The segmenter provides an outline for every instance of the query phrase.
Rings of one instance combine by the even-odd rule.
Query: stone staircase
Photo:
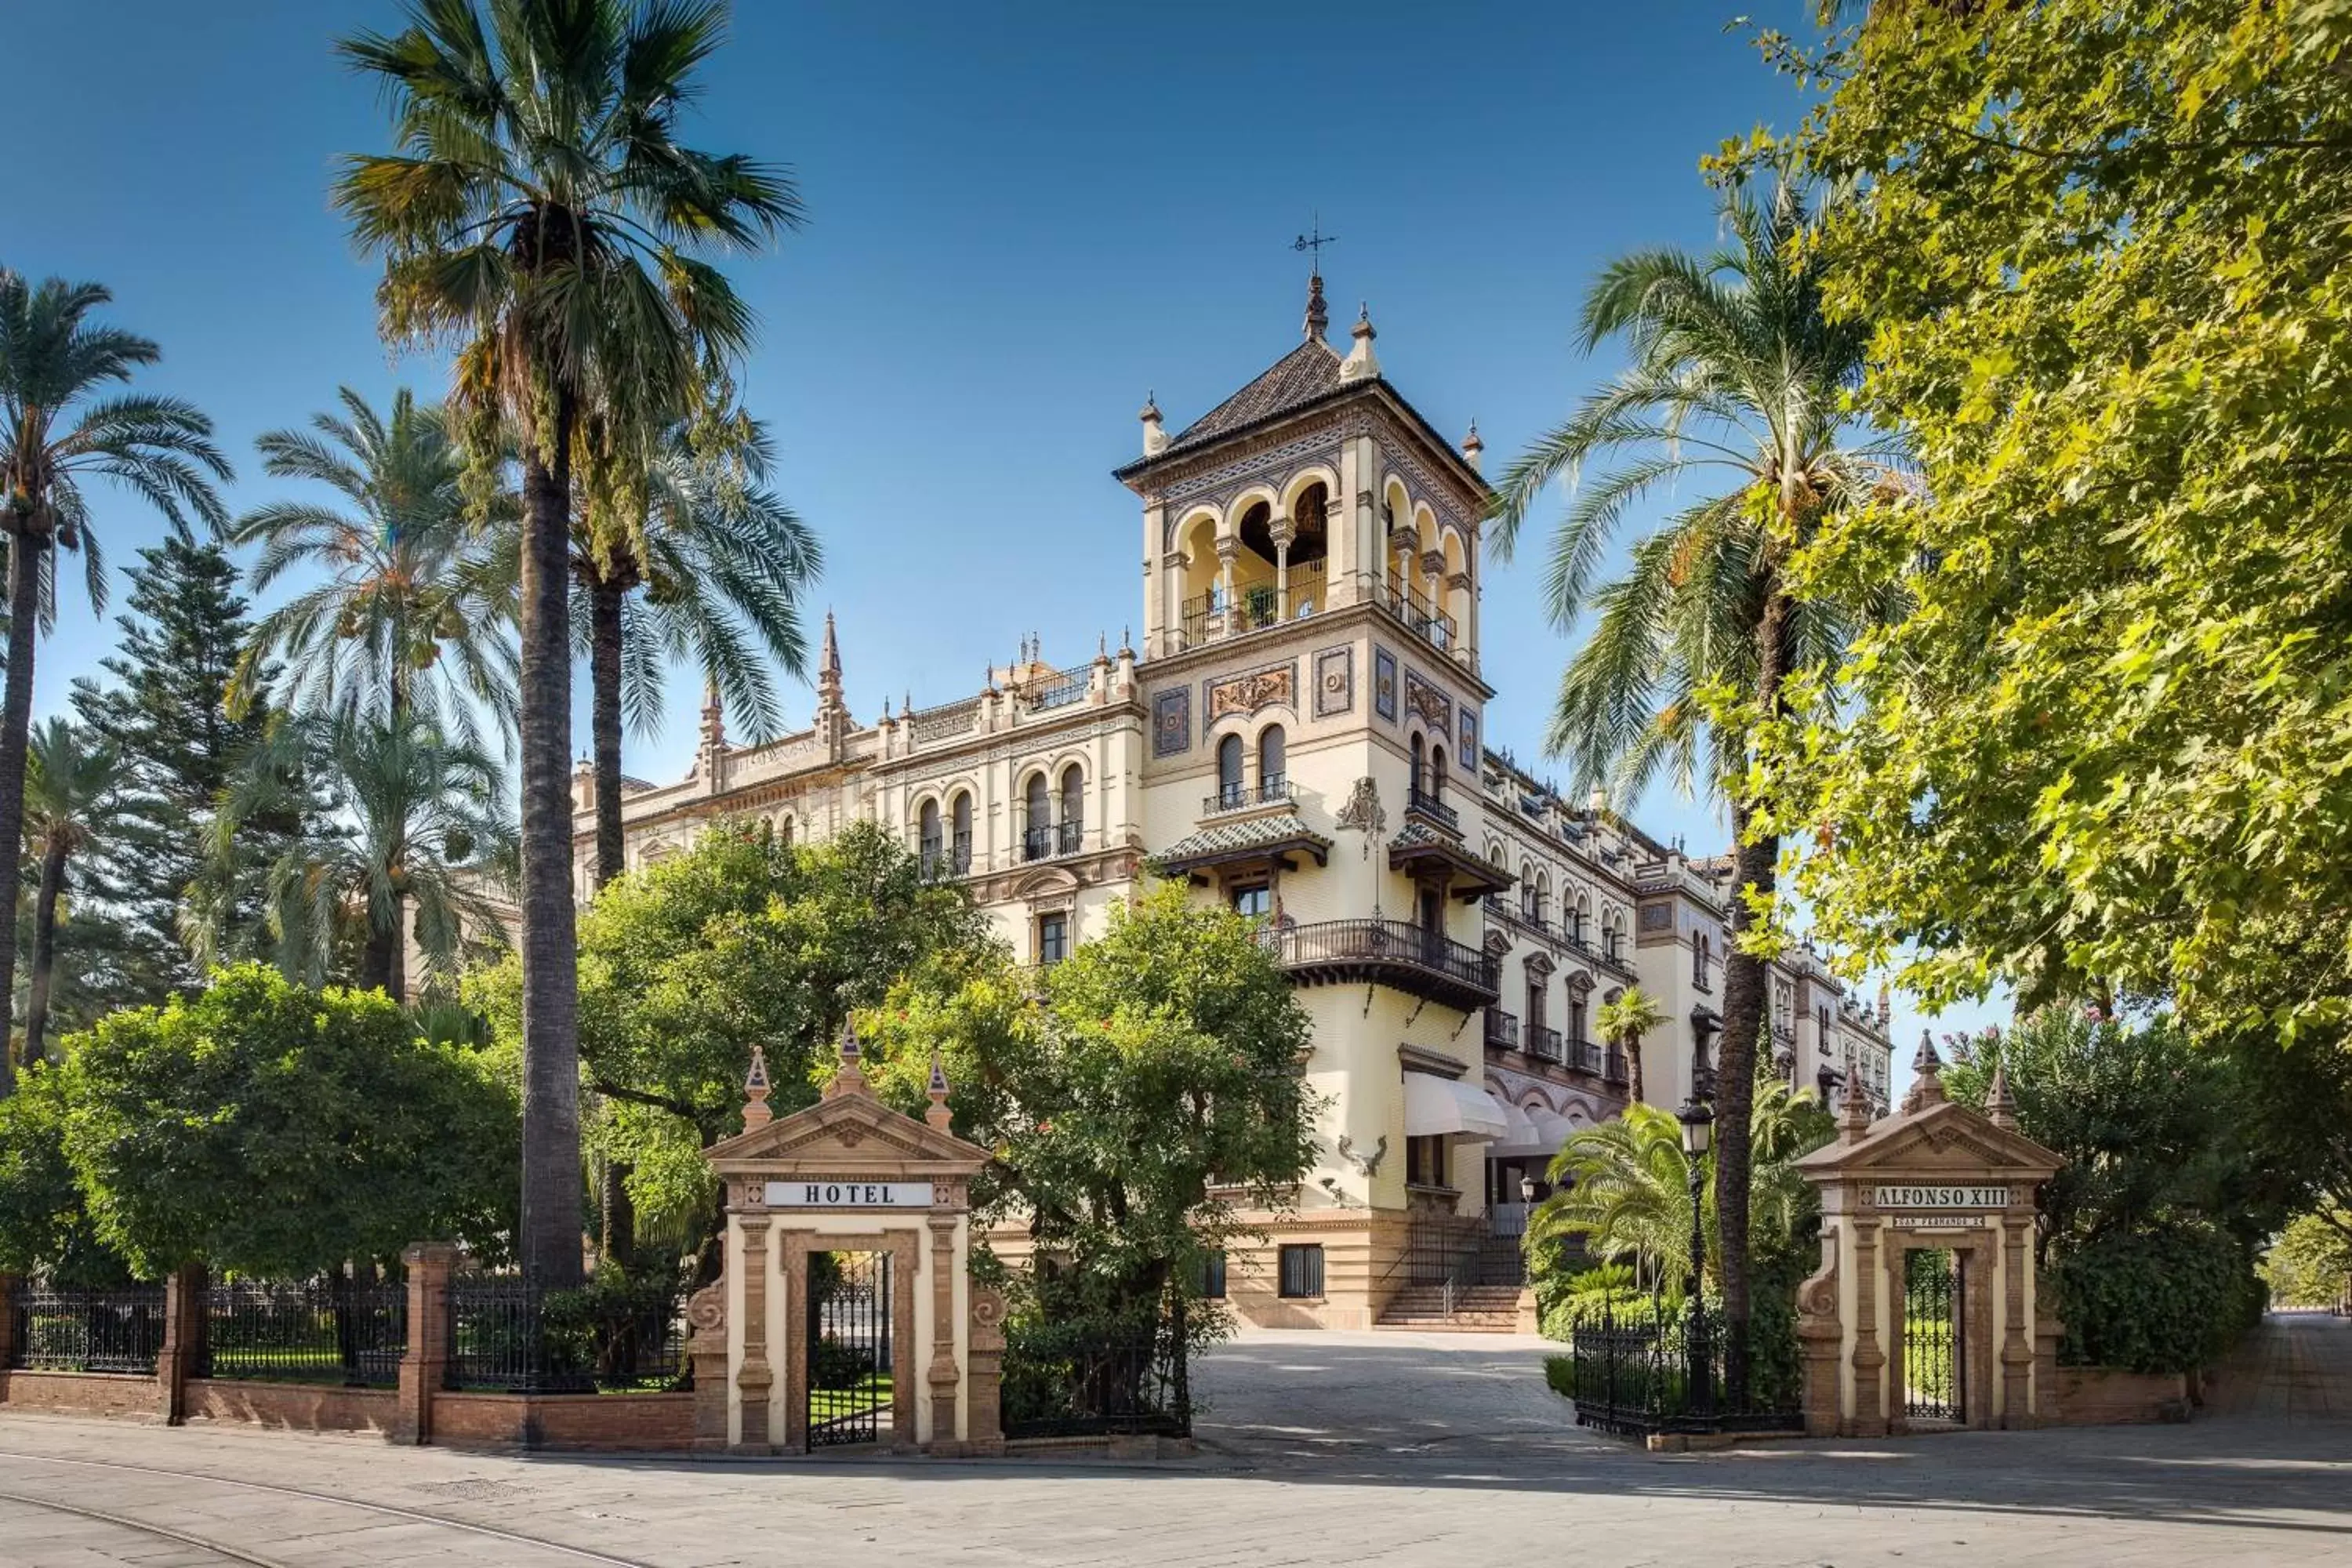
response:
[[[1450,1301],[1444,1286],[1407,1286],[1391,1297],[1378,1321],[1379,1328],[1435,1331],[1507,1333],[1517,1331],[1520,1288],[1514,1285],[1464,1285],[1452,1288]]]

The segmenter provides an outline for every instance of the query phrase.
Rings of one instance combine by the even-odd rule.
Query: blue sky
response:
[[[1797,100],[1727,23],[1734,0],[1657,0],[1642,5],[1363,3],[955,5],[770,3],[742,5],[690,130],[701,144],[790,163],[812,220],[775,252],[731,263],[763,326],[743,391],[781,445],[781,489],[821,533],[829,560],[818,603],[838,612],[850,703],[866,719],[911,689],[919,704],[961,696],[1035,630],[1050,660],[1075,661],[1139,616],[1137,509],[1108,472],[1137,451],[1136,410],[1150,389],[1177,429],[1295,344],[1307,268],[1288,242],[1320,212],[1338,331],[1368,300],[1386,374],[1444,432],[1477,420],[1496,468],[1611,368],[1573,351],[1580,292],[1606,258],[1641,245],[1708,246],[1716,237],[1699,156],[1759,121],[1788,125]],[[381,402],[397,384],[437,390],[445,367],[427,358],[391,359],[373,329],[373,269],[355,256],[324,196],[334,156],[386,143],[381,104],[329,57],[335,35],[400,23],[387,0],[241,0],[234,6],[88,0],[16,10],[8,22],[14,156],[0,162],[0,263],[109,283],[120,322],[159,339],[167,357],[149,384],[197,399],[238,461],[237,510],[274,495],[251,456],[257,432],[302,421],[346,382]],[[1489,571],[1483,616],[1491,739],[1531,759],[1548,693],[1570,644],[1545,623],[1528,563]],[[38,708],[52,710],[111,637],[72,606],[42,657]],[[688,763],[698,692],[678,679],[662,734],[631,740],[629,771],[663,780]],[[1703,809],[1660,794],[1641,809],[1652,830],[1711,848],[1723,834]],[[119,566],[159,525],[128,497],[100,499],[101,534]],[[1794,28],[1807,5],[1767,0],[1753,14]],[[794,689],[787,711],[803,722],[813,695]]]

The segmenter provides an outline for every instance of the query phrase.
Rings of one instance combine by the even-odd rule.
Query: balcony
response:
[[[1499,997],[1499,961],[1478,949],[1453,940],[1437,931],[1391,920],[1358,919],[1323,921],[1264,931],[1260,938],[1279,964],[1300,984],[1374,983],[1465,1011],[1493,1005]]]
[[[1284,622],[1283,590],[1275,574],[1236,584],[1230,597],[1218,586],[1184,600],[1180,607],[1180,651],[1278,626]],[[1326,608],[1326,561],[1320,558],[1308,562],[1293,562],[1287,567],[1288,620],[1299,620]]]
[[[1602,1064],[1601,1047],[1589,1040],[1577,1040],[1570,1043],[1567,1065],[1572,1069],[1598,1077],[1601,1075]]]
[[[1203,819],[1269,805],[1297,805],[1297,790],[1287,783],[1286,775],[1277,775],[1261,780],[1255,787],[1238,782],[1221,787],[1217,794],[1203,798],[1201,816]]]
[[[951,844],[935,840],[922,844],[919,851],[920,875],[927,880],[940,880],[969,875],[971,868],[971,842],[969,833],[956,836]]]
[[[1408,787],[1406,807],[1409,816],[1416,814],[1457,837],[1460,834],[1459,813],[1435,795],[1425,791],[1414,784]]]
[[[1538,1026],[1528,1030],[1528,1053],[1542,1059],[1557,1062],[1562,1061],[1562,1037],[1558,1029]]]
[[[1032,862],[1077,853],[1083,838],[1083,823],[1066,821],[1059,824],[1039,824],[1031,826],[1024,831],[1023,840],[1023,860]]]
[[[1458,644],[1458,626],[1454,618],[1433,605],[1417,591],[1391,578],[1382,584],[1381,604],[1405,625],[1409,631],[1437,648],[1450,653]]]
[[[1606,1082],[1623,1085],[1630,1079],[1626,1054],[1621,1049],[1612,1047],[1607,1050],[1604,1057],[1603,1076]]]
[[[1485,1012],[1485,1042],[1487,1047],[1517,1050],[1520,1043],[1519,1024],[1517,1016],[1490,1005]]]

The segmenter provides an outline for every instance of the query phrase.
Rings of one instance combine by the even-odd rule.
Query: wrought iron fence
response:
[[[512,1276],[457,1275],[449,1286],[447,1387],[525,1393],[582,1393],[677,1387],[684,1382],[687,1365],[675,1292],[652,1290],[619,1297],[595,1290],[546,1291]]]
[[[1185,1318],[1181,1301],[1158,1320],[1123,1322],[1008,1323],[1003,1367],[1002,1419],[1007,1437],[1131,1435],[1190,1436],[1192,1420]]]
[[[406,1287],[398,1281],[367,1282],[338,1276],[307,1282],[243,1281],[214,1285],[208,1292],[206,1333],[198,1374],[221,1379],[328,1383],[352,1386],[395,1386],[406,1335]]]
[[[26,1370],[153,1374],[164,1336],[164,1288],[161,1285],[136,1285],[110,1289],[66,1289],[26,1284],[14,1293],[11,1366]]]
[[[1619,1435],[1793,1430],[1802,1426],[1796,1405],[1752,1384],[1746,1400],[1733,1401],[1725,1376],[1725,1334],[1711,1303],[1695,1329],[1687,1314],[1655,1299],[1622,1309],[1608,1309],[1570,1329],[1569,1389],[1579,1424]]]
[[[1077,703],[1089,693],[1092,667],[1081,667],[1075,669],[1059,672],[1038,687],[1027,701],[1032,711],[1045,710]]]

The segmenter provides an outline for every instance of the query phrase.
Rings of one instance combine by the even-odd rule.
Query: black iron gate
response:
[[[891,1280],[888,1254],[877,1252],[833,1252],[810,1255],[806,1353],[806,1423],[809,1447],[879,1443],[890,1435],[892,1394]]]
[[[1904,1415],[1912,1419],[1965,1423],[1965,1339],[1961,1313],[1966,1256],[1945,1249],[1913,1249],[1906,1253],[1903,1349]]]

